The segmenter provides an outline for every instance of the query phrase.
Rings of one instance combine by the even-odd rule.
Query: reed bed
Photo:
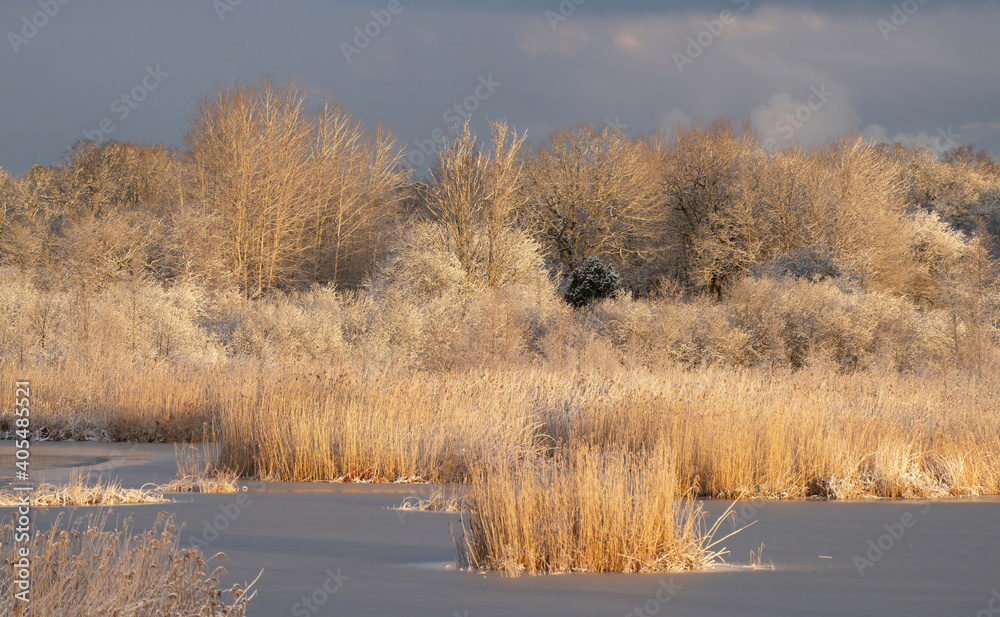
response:
[[[561,452],[553,457],[532,457],[513,467],[505,462],[473,474],[464,506],[470,514],[468,528],[463,517],[461,529],[454,535],[458,564],[478,569],[500,570],[510,575],[581,572],[647,572],[704,569],[727,553],[715,538],[721,518],[709,527],[700,506],[693,500],[680,500],[672,457],[662,445],[650,454],[585,448]]]
[[[34,426],[79,424],[119,426],[118,435],[153,435],[159,426],[183,426],[166,432],[196,442],[209,424],[215,429],[219,448],[214,467],[245,477],[292,481],[462,482],[500,458],[514,465],[541,447],[654,450],[662,441],[672,454],[680,491],[715,497],[916,497],[1000,494],[1000,381],[987,374],[950,373],[929,378],[891,371],[845,373],[822,365],[794,371],[709,367],[663,371],[618,368],[562,372],[541,366],[434,373],[390,364],[342,363],[327,371],[311,365],[276,366],[234,363],[200,370],[143,366],[100,369],[94,381],[83,380],[72,364],[33,370]],[[0,363],[0,379],[21,374]]]
[[[33,427],[36,439],[106,441],[175,442],[201,440],[206,422],[210,423],[214,412],[212,390],[225,383],[230,367],[160,363],[135,364],[128,362],[84,362],[68,361],[22,366],[0,360],[0,380],[4,383],[27,380],[32,384]],[[13,427],[13,389],[3,388],[0,392],[0,432],[10,432]]]
[[[499,383],[496,376],[481,375],[479,379],[464,379],[378,367],[328,374],[287,375],[273,381],[264,380],[222,402],[218,419],[221,447],[219,465],[265,479],[403,482],[447,482],[466,479],[472,466],[500,452],[514,456],[532,446],[534,431],[530,399],[520,387]]]
[[[662,440],[672,448],[681,489],[712,497],[767,497],[894,498],[997,494],[1000,485],[1000,383],[970,376],[934,380],[896,374],[845,374],[819,369],[787,374],[711,369],[676,373],[661,379],[633,374],[590,386],[600,390],[582,396],[571,413],[550,416],[540,432],[570,448],[586,445],[649,448]]]
[[[272,386],[285,395],[268,395],[271,386],[260,386],[257,393],[220,405],[221,464],[247,474],[286,480],[317,479],[456,482],[468,481],[475,471],[502,459],[513,465],[540,447],[653,450],[662,443],[670,449],[680,491],[715,497],[761,496],[854,498],[870,496],[891,498],[1000,493],[1000,385],[968,376],[942,382],[895,374],[841,374],[820,369],[789,374],[772,374],[740,369],[704,369],[655,375],[638,371],[610,373],[556,373],[540,369],[471,372],[450,376],[366,369],[329,379],[316,375]]]

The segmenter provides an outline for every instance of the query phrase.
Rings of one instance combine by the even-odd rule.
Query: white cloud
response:
[[[679,125],[691,124],[692,117],[679,108],[674,108],[660,115],[659,122],[659,128],[667,131],[671,130]]]
[[[803,85],[794,89],[795,94],[780,92],[773,95],[766,104],[758,105],[750,114],[751,120],[765,142],[777,147],[795,144],[806,145],[821,143],[845,133],[858,130],[862,121],[853,103],[848,89],[842,85],[833,86],[827,81],[821,81],[810,85]]]
[[[879,142],[888,143],[900,143],[909,146],[922,146],[939,155],[952,148],[958,146],[962,135],[949,128],[939,128],[933,135],[923,131],[913,134],[900,132],[890,135],[886,127],[876,124],[869,124],[863,131],[864,136]]]

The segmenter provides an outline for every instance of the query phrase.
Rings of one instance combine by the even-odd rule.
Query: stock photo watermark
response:
[[[545,11],[545,16],[551,30],[554,32],[558,29],[559,24],[565,22],[574,15],[578,7],[585,4],[586,0],[562,0],[559,5],[557,11],[549,10]]]
[[[659,614],[674,598],[683,588],[683,587],[674,583],[672,578],[666,580],[660,578],[660,585],[655,594],[641,605],[635,605],[624,617],[650,617]]]
[[[799,105],[792,111],[788,112],[775,123],[773,130],[781,136],[786,145],[794,138],[797,131],[807,124],[836,94],[833,90],[828,89],[825,83],[818,86],[813,85],[805,102]],[[779,145],[778,139],[772,137],[764,140],[764,149],[773,150]]]
[[[623,122],[617,114],[613,119],[609,117],[605,117],[605,125],[613,130],[624,133],[629,129],[629,125]]]
[[[145,74],[139,83],[127,92],[121,94],[110,102],[110,110],[119,123],[126,121],[130,116],[148,97],[150,93],[159,87],[170,73],[162,69],[160,63],[154,66],[147,65]],[[118,128],[112,117],[104,117],[98,124],[96,128],[82,130],[83,138],[100,143],[106,139]]]
[[[434,129],[427,138],[416,139],[413,143],[416,148],[405,157],[405,163],[411,168],[415,169],[427,163],[442,148],[446,145],[448,135],[447,128],[460,124],[467,120],[502,86],[501,82],[494,80],[492,72],[486,76],[478,76],[478,83],[470,95],[445,109],[441,117],[446,125]]]
[[[987,603],[985,608],[981,609],[976,613],[975,617],[992,617],[1000,614],[1000,589],[994,588],[991,592],[990,598]]]
[[[887,555],[905,536],[908,530],[912,529],[918,522],[918,518],[913,512],[907,511],[902,514],[898,520],[883,524],[884,533],[873,539],[868,539],[866,549],[863,553],[855,554],[852,561],[861,577],[865,577],[865,570],[873,567]],[[919,514],[925,514],[932,508],[929,502],[925,507],[920,510]]]
[[[221,23],[224,22],[228,13],[234,12],[243,2],[243,0],[213,0],[212,5]]]
[[[355,35],[351,43],[346,41],[341,42],[340,48],[348,65],[352,62],[352,57],[359,55],[371,45],[372,41],[378,37],[393,22],[394,18],[403,12],[404,6],[401,0],[390,0],[387,4],[385,9],[371,10],[372,19],[363,24],[354,28]]]
[[[770,502],[765,501],[755,502],[744,501],[735,506],[731,514],[727,519],[732,531],[737,531],[756,522],[758,513]]]
[[[880,19],[877,21],[877,25],[885,41],[889,41],[890,35],[900,30],[929,0],[907,0],[899,4],[892,4],[892,11],[888,20]]]
[[[343,574],[338,566],[336,573],[329,569],[326,570],[326,578],[321,585],[314,590],[309,596],[304,596],[291,607],[291,614],[297,617],[308,617],[318,612],[343,586],[345,582],[350,580],[349,576]]]
[[[200,536],[189,536],[189,542],[194,546],[200,549],[204,549],[217,540],[223,532],[229,528],[252,503],[251,497],[246,493],[241,493],[236,496],[234,503],[224,504],[219,504],[220,513],[210,520],[206,518],[203,522],[202,532]]]
[[[930,151],[936,156],[940,158],[948,151],[958,147],[958,140],[961,139],[961,134],[954,132],[950,126],[946,128],[938,128],[936,136],[931,139],[927,146]]]
[[[30,606],[31,580],[31,540],[32,510],[30,502],[30,495],[35,486],[30,482],[31,402],[31,385],[29,380],[15,382],[15,412],[17,417],[15,421],[15,476],[19,483],[12,488],[18,496],[15,515],[14,541],[17,545],[16,554],[17,560],[10,563],[13,579],[14,598],[26,606]]]
[[[61,11],[62,7],[67,6],[71,0],[38,0],[37,4],[41,9],[32,14],[23,16],[21,20],[21,26],[18,32],[12,31],[8,32],[8,39],[15,54],[19,54],[21,48],[35,38]]]
[[[736,24],[736,17],[732,10],[727,9],[720,12],[718,18],[702,21],[703,29],[695,35],[687,37],[687,44],[683,53],[678,51],[673,52],[672,57],[680,73],[684,74],[685,66],[692,64],[704,54],[705,50],[712,46],[715,41],[722,36],[727,27]],[[740,12],[744,12],[750,7],[750,0],[732,0]]]

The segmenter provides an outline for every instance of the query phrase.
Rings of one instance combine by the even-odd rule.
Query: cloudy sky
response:
[[[612,123],[632,134],[720,116],[752,120],[772,146],[815,143],[850,130],[882,140],[922,141],[937,149],[971,142],[1000,156],[1000,3],[994,1],[896,0],[844,1],[740,0],[615,2],[611,0],[377,0],[368,2],[245,0],[0,0],[0,77],[0,166],[17,173],[35,163],[54,164],[70,144],[85,137],[181,146],[193,103],[219,83],[270,75],[281,81],[294,77],[307,82],[317,102],[326,89],[371,124],[383,120],[412,151],[415,166],[433,145],[430,139],[468,112],[478,133],[485,134],[485,120],[505,118],[538,141],[551,129],[578,122]]]

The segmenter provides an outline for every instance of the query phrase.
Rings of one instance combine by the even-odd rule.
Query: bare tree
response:
[[[432,174],[431,182],[424,188],[425,201],[434,218],[441,225],[445,239],[465,273],[469,283],[481,282],[490,287],[501,286],[515,276],[513,265],[521,262],[516,253],[524,247],[523,239],[512,227],[514,216],[521,204],[522,196],[520,191],[522,166],[519,156],[525,137],[509,129],[506,122],[491,122],[492,150],[484,153],[477,144],[467,122],[455,132],[453,140],[441,153]]]
[[[255,298],[270,288],[285,287],[307,280],[340,282],[343,265],[371,242],[395,201],[406,175],[399,170],[399,151],[392,136],[381,127],[372,136],[343,109],[328,101],[321,111],[311,115],[306,108],[307,93],[303,84],[293,82],[281,87],[266,78],[257,83],[223,86],[199,102],[186,138],[195,162],[196,199],[208,204],[223,225],[221,247],[227,264],[244,294]]]
[[[813,232],[823,243],[837,251],[842,260],[864,276],[866,286],[903,293],[917,272],[911,250],[911,230],[904,217],[907,190],[901,179],[902,175],[895,160],[875,144],[858,136],[848,136],[809,153],[820,170],[813,179],[809,197],[813,210]]]
[[[313,279],[341,283],[346,278],[351,285],[359,283],[366,269],[359,266],[359,262],[373,263],[377,258],[381,242],[380,234],[402,196],[401,189],[409,175],[401,169],[401,150],[392,134],[381,123],[372,135],[346,110],[328,97],[315,119],[315,141],[309,163],[314,195],[309,220],[308,238]]]
[[[34,268],[49,263],[51,259],[50,229],[53,218],[52,205],[53,174],[49,169],[35,164],[26,174],[15,178],[7,176],[0,184],[0,194],[3,223],[0,227],[0,263],[17,267],[25,275]]]
[[[677,128],[669,140],[661,134],[650,145],[658,161],[659,197],[666,225],[676,245],[674,257],[679,263],[679,271],[692,287],[708,290],[720,297],[728,279],[746,268],[759,250],[759,238],[753,237],[756,225],[752,195],[758,177],[756,168],[764,154],[755,147],[753,131],[748,123],[741,132],[731,121],[723,119],[704,126],[697,122]]]
[[[545,143],[536,148],[529,159],[525,173],[528,204],[525,213],[528,223],[555,260],[568,270],[574,269],[591,256],[611,257],[620,260],[647,253],[659,212],[654,206],[655,188],[650,169],[644,162],[642,143],[608,127],[599,130],[589,125],[578,125],[552,132]]]

